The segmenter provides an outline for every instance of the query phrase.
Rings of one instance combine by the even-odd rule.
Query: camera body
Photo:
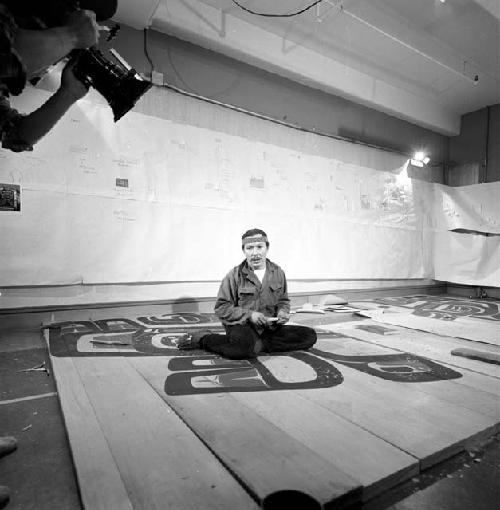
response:
[[[113,112],[115,123],[132,108],[140,97],[153,85],[149,82],[144,80],[133,69],[118,65],[106,59],[101,51],[92,48],[85,50],[79,50],[72,52],[71,59],[75,62],[73,70],[75,76],[87,86],[93,86],[106,99]]]

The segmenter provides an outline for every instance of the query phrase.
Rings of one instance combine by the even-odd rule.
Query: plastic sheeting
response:
[[[439,280],[470,285],[500,287],[500,182],[495,182],[454,188],[438,185],[434,186],[434,208],[433,219],[434,225],[432,250],[433,254],[434,278]]]
[[[436,232],[434,242],[434,263],[435,279],[456,283],[471,285],[500,287],[500,236],[486,236],[473,234],[449,232]]]
[[[435,227],[442,230],[457,230],[493,234],[500,234],[500,182],[494,182],[458,187],[452,187],[434,184],[434,207],[434,217],[436,221]]]

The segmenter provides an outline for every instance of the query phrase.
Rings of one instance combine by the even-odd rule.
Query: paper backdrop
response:
[[[453,210],[454,195],[449,188],[407,178],[405,157],[360,146],[360,165],[353,163],[353,145],[335,140],[335,157],[325,157],[226,133],[130,112],[115,125],[109,107],[91,99],[80,101],[30,153],[17,154],[0,149],[0,183],[21,185],[21,211],[0,211],[0,286],[220,280],[227,271],[242,260],[240,235],[250,227],[264,228],[272,241],[269,257],[284,268],[289,279],[400,279],[434,277],[433,251],[441,242],[432,234],[450,226],[440,202]],[[19,108],[29,112],[47,97],[47,93],[31,89],[16,102]],[[472,223],[468,208],[459,211],[468,218],[468,228],[482,216],[475,208]],[[374,164],[367,168],[366,150]],[[489,227],[499,224],[488,220]]]

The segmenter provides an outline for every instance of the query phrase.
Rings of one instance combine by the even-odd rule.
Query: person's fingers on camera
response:
[[[77,10],[70,15],[68,21],[68,25],[75,37],[75,49],[85,49],[97,44],[99,37],[99,27],[96,20],[96,16],[94,12],[89,10]]]
[[[75,101],[85,96],[89,89],[90,88],[74,75],[74,62],[70,61],[65,67],[62,74],[61,79],[61,88],[74,97]]]

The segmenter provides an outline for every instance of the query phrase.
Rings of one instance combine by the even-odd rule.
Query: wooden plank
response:
[[[462,317],[467,318],[477,319],[486,323],[492,323],[499,318],[494,317],[500,312],[500,301],[495,301],[491,299],[471,298],[455,296],[445,294],[441,295],[420,295],[415,295],[392,297],[387,296],[366,301],[357,301],[349,304],[365,308],[374,308],[383,309],[387,312],[401,312],[406,313],[411,312],[418,316],[435,318],[446,316],[453,319]]]
[[[347,335],[397,350],[418,355],[459,368],[464,368],[468,370],[500,379],[500,368],[494,365],[450,355],[453,349],[462,347],[466,348],[471,347],[471,342],[462,339],[432,334],[393,325],[382,325],[371,320],[367,319],[360,321],[327,324],[322,325],[321,329]],[[373,326],[386,329],[385,334],[377,333],[375,329],[369,331]],[[488,348],[482,344],[481,348]],[[477,347],[477,343],[472,345]]]
[[[106,510],[115,509],[132,510],[132,505],[129,499],[128,494],[107,442],[81,380],[70,357],[57,357],[51,356],[51,362],[65,424],[67,430],[82,501],[84,508],[91,510]],[[49,334],[46,329],[45,335]]]
[[[162,509],[166,508],[185,509],[211,508],[216,509],[257,509],[257,505],[238,483],[168,406],[160,398],[137,372],[129,365],[124,357],[95,359],[83,357],[73,360],[99,420],[116,463],[129,493],[134,509]]]
[[[363,486],[363,502],[419,473],[418,460],[342,417],[335,414],[318,404],[309,400],[309,393],[316,390],[298,390],[262,393],[234,393],[234,398],[257,413],[271,423],[327,460],[341,469]],[[286,362],[286,358],[279,356],[275,360]],[[260,358],[261,363],[266,364],[265,358]]]
[[[161,397],[183,418],[196,433],[248,489],[252,493],[261,501],[272,494],[286,490],[297,490],[307,494],[323,505],[335,504],[335,508],[345,508],[361,499],[361,485],[350,477],[334,463],[324,458],[257,413],[250,407],[228,392],[174,396],[165,394],[165,381],[170,372],[168,358],[136,358],[128,360],[156,390]]]
[[[437,380],[429,384],[418,384],[418,391],[430,394],[437,398],[494,418],[500,421],[500,380],[491,377],[466,370],[460,369],[461,377],[453,380]],[[365,356],[369,355],[378,356],[388,354],[397,354],[401,352],[380,345],[348,338],[336,338],[335,343],[335,353],[342,355],[354,355]],[[356,330],[353,335],[370,338],[370,333],[363,330]],[[455,370],[457,367],[449,367]]]
[[[494,433],[498,427],[497,420],[445,401],[420,390],[419,387],[436,382],[420,383],[402,383],[371,376],[343,364],[338,364],[345,378],[344,383],[336,387],[334,391],[320,389],[310,393],[310,399],[322,405],[419,459],[422,468],[432,465],[464,449],[468,441]],[[318,341],[317,348],[324,352],[336,353],[338,349],[338,341],[343,339],[336,339]]]
[[[438,335],[465,339],[470,341],[490,344],[500,346],[499,324],[496,322],[470,318],[458,317],[451,321],[445,321],[428,317],[422,317],[415,315],[410,312],[398,312],[396,313],[385,313],[372,316],[373,320],[380,323],[400,326],[417,330],[425,331]]]

